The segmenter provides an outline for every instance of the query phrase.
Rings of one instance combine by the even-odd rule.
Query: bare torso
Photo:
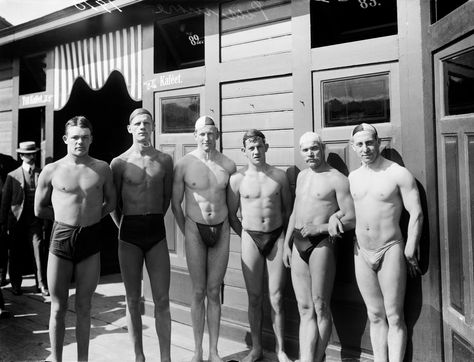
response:
[[[306,169],[299,173],[296,190],[294,211],[295,215],[295,228],[300,228],[307,224],[311,224],[315,225],[327,223],[331,215],[338,210],[338,203],[336,198],[336,194],[334,186],[334,178],[339,176],[336,170],[332,169],[322,172],[315,172],[310,169]]]
[[[172,172],[171,160],[169,156],[151,147],[145,154],[141,154],[132,147],[113,161],[121,180],[121,186],[120,193],[122,214],[129,215],[164,214],[164,201],[165,177]]]
[[[279,181],[280,177],[286,177],[282,171],[270,166],[267,171],[251,171],[247,167],[239,171],[240,184],[239,188],[242,219],[242,225],[245,230],[268,232],[274,230],[283,224],[282,215],[282,187]]]
[[[184,168],[185,200],[186,215],[196,222],[213,225],[221,222],[227,218],[228,212],[226,200],[226,188],[229,181],[230,174],[233,170],[233,162],[219,152],[213,159],[207,160],[200,158],[198,152],[194,151],[182,158]]]
[[[354,201],[356,216],[356,232],[358,243],[363,247],[367,249],[376,249],[381,247],[390,241],[402,239],[402,235],[399,225],[399,221],[403,205],[398,186],[396,182],[396,176],[398,165],[387,160],[379,170],[373,170],[364,166],[351,173],[349,177],[351,194]]]
[[[102,161],[91,158],[87,163],[75,164],[64,159],[62,159],[54,163],[54,171],[51,181],[52,186],[51,201],[54,210],[55,220],[61,222],[71,225],[90,226],[100,221],[102,216],[102,207],[104,200],[105,171],[108,170],[108,165]]]

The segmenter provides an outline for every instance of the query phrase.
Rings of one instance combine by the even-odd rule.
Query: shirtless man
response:
[[[171,197],[173,169],[171,156],[155,149],[150,142],[155,125],[151,114],[147,109],[139,108],[132,112],[129,119],[128,132],[133,136],[133,144],[127,151],[111,161],[114,182],[117,192],[117,207],[111,216],[119,229],[119,245],[118,252],[122,278],[126,289],[128,330],[134,347],[136,361],[145,361],[142,339],[141,298],[141,285],[144,261],[148,272],[155,308],[155,326],[160,345],[161,362],[170,362],[170,346],[171,322],[169,300],[170,272],[170,262],[166,239],[164,216],[169,207]]]
[[[218,354],[217,347],[220,323],[220,290],[227,266],[229,254],[229,233],[228,210],[226,200],[226,189],[230,175],[234,173],[236,169],[234,162],[218,151],[216,147],[219,133],[212,118],[208,116],[202,116],[196,121],[194,133],[198,148],[179,160],[176,164],[174,173],[172,203],[172,209],[179,227],[184,234],[185,240],[186,257],[193,290],[191,313],[195,346],[194,362],[202,361],[203,357],[202,342],[205,317],[204,300],[207,296],[207,320],[209,332],[209,358],[211,362],[222,361]],[[186,217],[180,206],[185,196]]]
[[[375,361],[403,361],[406,343],[406,328],[403,311],[406,284],[407,262],[411,276],[420,273],[417,260],[423,218],[418,191],[414,177],[406,168],[386,159],[380,155],[380,142],[375,127],[363,123],[353,129],[351,140],[352,147],[361,160],[362,166],[349,175],[350,189],[354,201],[356,217],[356,231],[357,241],[354,246],[356,279],[367,309],[371,339]],[[399,225],[400,216],[404,207],[410,215],[407,238],[405,244]]]
[[[75,277],[76,289],[75,301],[77,351],[78,361],[88,361],[90,326],[91,298],[96,288],[100,273],[100,220],[114,209],[116,204],[116,196],[111,172],[107,163],[90,157],[88,153],[92,138],[92,126],[85,117],[77,116],[66,122],[63,139],[67,146],[67,155],[61,159],[45,166],[39,177],[35,198],[35,213],[37,217],[54,220],[51,237],[47,270],[47,277],[51,299],[51,309],[49,329],[53,361],[61,361],[65,331],[65,317],[68,307],[69,286],[73,273]]]
[[[249,308],[248,312],[252,342],[252,350],[241,362],[253,362],[263,358],[262,337],[262,325],[263,287],[265,264],[268,271],[268,284],[271,307],[272,324],[276,339],[276,351],[279,362],[289,362],[284,349],[284,322],[283,295],[286,278],[286,273],[282,257],[284,235],[292,205],[288,179],[285,172],[266,163],[266,152],[269,147],[262,132],[252,129],[244,133],[242,151],[248,159],[248,165],[244,167],[231,176],[228,191],[229,218],[231,226],[241,238],[242,268],[249,299]],[[236,215],[240,204],[242,224]]]
[[[338,171],[327,164],[325,157],[325,146],[317,133],[307,132],[300,139],[300,151],[303,158],[309,167],[299,173],[297,180],[294,208],[290,218],[284,245],[283,259],[286,266],[291,266],[291,275],[300,317],[299,339],[300,343],[300,362],[322,361],[332,331],[332,318],[330,308],[330,302],[335,274],[334,239],[346,230],[353,228],[354,210],[347,178]],[[293,237],[293,247],[289,245]]]

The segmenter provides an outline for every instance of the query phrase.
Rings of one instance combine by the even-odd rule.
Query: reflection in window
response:
[[[200,66],[204,65],[204,15],[202,14],[196,16],[188,17],[166,22],[160,21],[155,24],[154,68],[154,72],[157,73],[180,69]]]
[[[194,132],[194,124],[197,118],[199,118],[200,112],[200,95],[189,95],[180,97],[164,98],[161,99],[162,132],[163,133],[179,133]]]
[[[434,11],[432,12],[434,15],[434,19],[432,20],[436,21],[440,19],[448,14],[460,6],[468,1],[469,0],[432,0],[432,7]]]
[[[445,105],[446,115],[453,115],[469,113],[474,113],[474,49],[463,54],[456,56],[444,61],[445,87]]]
[[[382,75],[368,76],[356,78],[323,82],[324,119],[325,127],[329,127],[355,125],[363,122],[368,123],[375,123],[390,122],[389,77],[387,73]]]
[[[397,34],[397,13],[396,0],[311,0],[311,38],[312,48],[355,41]]]

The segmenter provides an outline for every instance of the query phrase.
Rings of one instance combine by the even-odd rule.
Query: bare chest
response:
[[[281,189],[280,185],[276,181],[266,176],[261,177],[244,177],[240,185],[239,191],[242,199],[250,200],[257,199],[266,199],[271,198],[280,197]]]
[[[306,203],[310,200],[318,201],[323,200],[331,200],[335,198],[335,193],[331,178],[326,176],[309,174],[301,180],[296,190],[296,198]]]
[[[161,163],[155,160],[136,160],[131,162],[127,162],[124,169],[123,174],[123,180],[124,184],[135,185],[139,185],[161,181],[165,175],[165,170]]]
[[[229,177],[227,170],[218,164],[211,162],[206,163],[200,162],[195,162],[188,166],[184,179],[186,186],[191,189],[198,190],[221,190],[226,188],[228,183]]]
[[[361,177],[351,181],[350,186],[350,192],[355,202],[360,202],[372,200],[377,201],[389,201],[398,196],[398,187],[394,181],[387,177]]]
[[[80,170],[70,169],[65,169],[58,171],[52,180],[53,189],[66,193],[75,194],[87,194],[96,190],[101,190],[103,186],[103,179],[99,173],[89,168]]]

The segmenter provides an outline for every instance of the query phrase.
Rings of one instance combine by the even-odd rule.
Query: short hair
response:
[[[136,117],[143,114],[146,115],[148,115],[153,121],[153,117],[152,115],[147,109],[143,108],[137,108],[130,114],[129,119],[129,124],[131,124],[132,120]]]
[[[258,138],[260,138],[264,144],[266,143],[266,139],[263,133],[260,131],[256,129],[248,129],[243,136],[243,145],[245,148],[245,144],[247,140],[253,141],[257,141]]]
[[[93,130],[92,125],[88,119],[84,116],[76,116],[70,119],[69,119],[65,125],[65,135],[67,135],[68,128],[71,127],[76,126],[82,128],[88,128],[92,135]]]
[[[365,131],[372,132],[375,136],[376,139],[378,139],[378,133],[376,129],[373,125],[366,123],[361,123],[354,128],[351,134],[351,139],[356,133]]]
[[[305,132],[300,138],[299,143],[300,147],[303,142],[309,139],[317,142],[320,144],[324,145],[324,144],[320,135],[314,132]]]

